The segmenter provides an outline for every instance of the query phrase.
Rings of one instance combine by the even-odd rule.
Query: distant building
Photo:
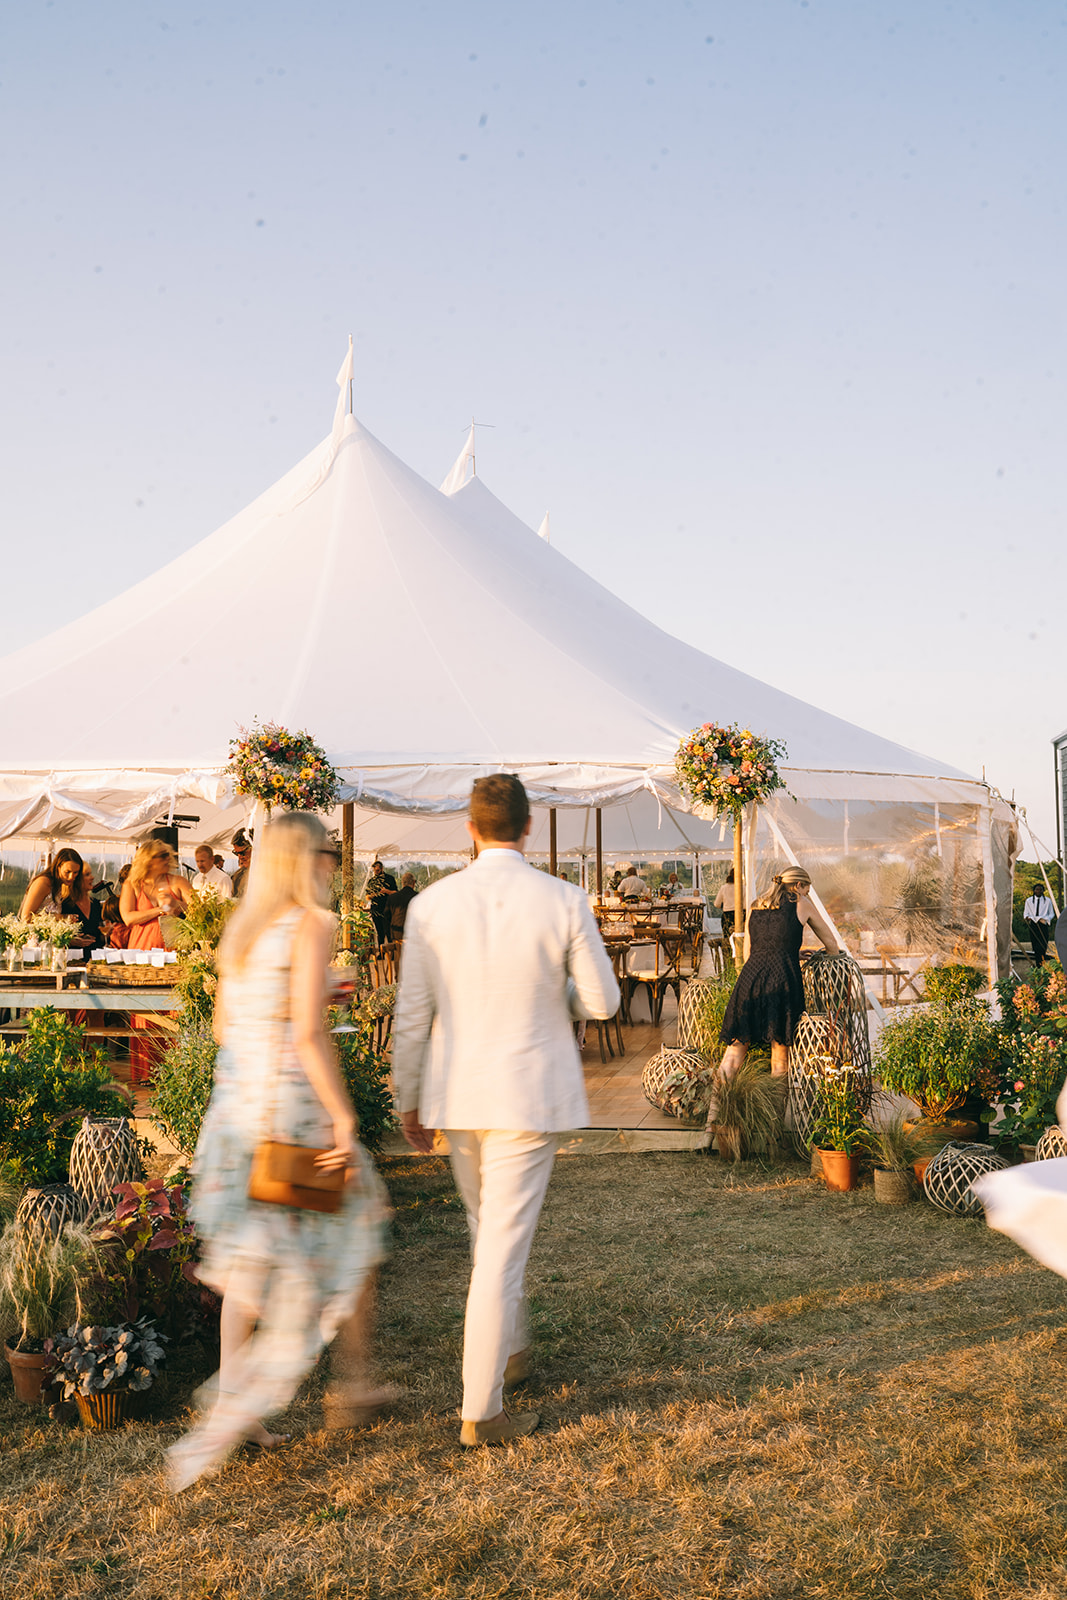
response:
[[[1064,851],[1067,846],[1067,729],[1053,740],[1055,758],[1056,792],[1057,842],[1057,859],[1062,863],[1064,859]]]

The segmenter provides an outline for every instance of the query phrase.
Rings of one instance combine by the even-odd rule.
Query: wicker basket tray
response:
[[[138,986],[161,988],[172,988],[182,970],[180,962],[156,968],[151,965],[130,965],[123,963],[89,962],[88,967],[91,986],[123,988]]]

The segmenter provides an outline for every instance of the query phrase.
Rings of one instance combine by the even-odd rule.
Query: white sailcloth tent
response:
[[[355,803],[356,848],[364,857],[391,848],[416,860],[462,852],[461,818],[474,776],[501,769],[520,772],[538,806],[559,808],[562,854],[588,853],[592,808],[604,809],[606,852],[667,856],[729,852],[729,835],[715,819],[692,816],[673,779],[673,753],[681,735],[702,720],[736,721],[786,741],[789,799],[764,808],[749,847],[757,856],[832,851],[843,826],[844,853],[881,847],[871,817],[895,818],[897,855],[905,837],[971,836],[981,865],[982,935],[995,965],[998,896],[1003,956],[1014,835],[1012,813],[982,783],[785,694],[673,638],[618,599],[512,514],[477,478],[452,473],[448,493],[432,487],[343,410],[344,390],[330,437],[241,513],[170,564],[88,615],[5,658],[0,681],[0,841],[134,839],[175,813],[198,818],[188,837],[221,843],[247,817],[224,772],[230,738],[258,718],[310,730],[342,773],[345,799]]]

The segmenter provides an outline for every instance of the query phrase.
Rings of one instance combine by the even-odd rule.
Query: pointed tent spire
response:
[[[549,513],[547,510],[537,531],[539,537],[543,539],[547,543],[551,544],[550,533],[550,522]]]
[[[475,424],[472,420],[465,444],[451,470],[441,485],[441,492],[447,495],[452,495],[462,488],[467,480],[467,465],[470,461],[473,475],[475,452]]]
[[[332,430],[332,438],[335,444],[339,441],[343,428],[346,411],[351,408],[352,396],[352,385],[354,377],[354,352],[352,335],[350,333],[347,354],[337,376],[337,382],[339,393],[335,409]]]

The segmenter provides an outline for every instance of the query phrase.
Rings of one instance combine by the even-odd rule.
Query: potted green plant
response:
[[[836,1064],[827,1057],[820,1062],[817,1110],[812,1130],[812,1142],[820,1157],[823,1176],[829,1190],[846,1191],[855,1188],[860,1158],[869,1148],[870,1132],[862,1114],[854,1080],[856,1075],[850,1063]]]
[[[923,1127],[911,1124],[903,1112],[898,1110],[882,1121],[876,1123],[870,1131],[869,1145],[873,1163],[874,1189],[876,1201],[888,1204],[903,1204],[911,1200],[913,1191],[912,1178],[918,1176],[917,1163],[925,1164],[941,1145],[936,1138],[932,1139]]]
[[[977,1125],[969,1129],[949,1121],[949,1114],[964,1103],[974,1089],[987,1098],[996,1093],[1003,1046],[987,1005],[978,999],[962,999],[910,1008],[888,1020],[875,1047],[874,1066],[883,1088],[916,1101],[926,1121],[941,1130],[945,1140],[977,1135]]]
[[[186,1333],[197,1286],[185,1269],[195,1258],[197,1246],[195,1231],[187,1212],[185,1187],[156,1179],[117,1184],[115,1213],[97,1224],[92,1237],[98,1249],[98,1273],[89,1295],[91,1313],[103,1319],[121,1320],[124,1325],[146,1314],[171,1337]]]
[[[83,1290],[95,1267],[95,1250],[88,1232],[79,1225],[67,1224],[55,1238],[32,1236],[16,1222],[11,1222],[0,1236],[0,1329],[18,1400],[33,1404],[39,1400],[44,1376],[46,1341],[56,1330],[80,1314]]]
[[[131,1100],[127,1090],[114,1081],[103,1053],[87,1046],[84,1032],[68,1015],[50,1007],[36,1007],[30,1014],[25,1032],[15,1045],[0,1046],[0,1161],[9,1163],[14,1174],[27,1185],[65,1181],[78,1124],[84,1115],[114,1116],[126,1110]]]
[[[135,1324],[70,1326],[63,1333],[47,1341],[48,1371],[67,1399],[74,1399],[85,1427],[111,1429],[123,1421],[128,1395],[149,1389],[165,1360],[164,1335],[157,1332],[151,1320],[142,1317]]]

